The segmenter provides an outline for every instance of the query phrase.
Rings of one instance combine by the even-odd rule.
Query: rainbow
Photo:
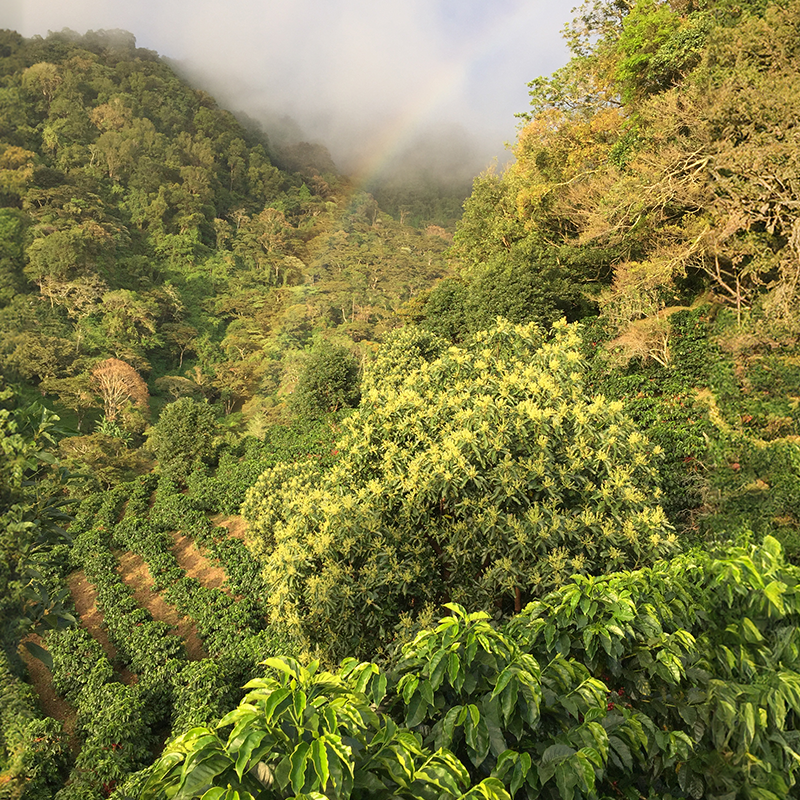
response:
[[[459,56],[450,67],[444,69],[430,81],[425,91],[386,122],[372,144],[350,176],[359,187],[369,185],[389,164],[409,147],[431,113],[465,78],[471,68],[498,46],[511,26],[529,28],[537,11],[535,5],[522,0],[505,13],[499,13],[490,28],[473,37],[463,46]]]

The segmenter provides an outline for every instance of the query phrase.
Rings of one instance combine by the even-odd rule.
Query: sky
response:
[[[473,175],[497,159],[503,164],[511,157],[505,145],[514,139],[517,122],[514,115],[528,108],[527,82],[550,73],[567,62],[568,54],[559,30],[570,20],[573,3],[560,0],[224,0],[0,0],[0,28],[11,28],[28,37],[68,28],[82,34],[88,30],[123,29],[134,33],[138,45],[168,58],[214,95],[221,106],[263,122],[274,136],[299,127],[301,138],[326,145],[342,171],[365,176],[378,173],[392,160],[432,142],[431,153],[452,147],[450,155],[469,162]]]

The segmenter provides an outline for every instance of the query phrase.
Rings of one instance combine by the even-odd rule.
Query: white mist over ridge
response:
[[[431,142],[430,163],[434,164],[449,130],[453,133],[452,149],[467,174],[475,174],[497,159],[504,163],[510,157],[503,144],[514,139],[516,124],[514,114],[527,108],[527,82],[566,63],[567,51],[558,31],[570,17],[570,6],[535,0],[236,0],[223,4],[213,0],[141,0],[132,4],[109,0],[8,0],[0,6],[0,27],[13,28],[28,37],[68,28],[78,31],[121,28],[133,32],[139,45],[173,60],[224,107],[259,121],[271,136],[281,138],[279,120],[287,131],[296,126],[302,138],[324,144],[341,170],[369,182],[412,154],[419,163],[421,150]],[[442,163],[443,172],[455,168]]]

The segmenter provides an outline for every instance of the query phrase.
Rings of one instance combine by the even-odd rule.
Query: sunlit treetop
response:
[[[248,495],[245,512],[251,522],[252,548],[264,561],[275,622],[287,625],[302,646],[329,654],[370,647],[392,632],[400,614],[450,600],[488,609],[498,606],[519,607],[523,599],[562,584],[570,575],[639,566],[672,549],[675,539],[658,504],[659,493],[650,445],[623,412],[621,403],[586,395],[577,329],[561,323],[550,337],[534,325],[518,326],[499,320],[495,328],[478,335],[467,347],[451,347],[424,359],[420,343],[432,341],[414,330],[403,331],[367,375],[361,405],[344,424],[339,461],[325,474],[306,463],[279,466],[264,473]]]

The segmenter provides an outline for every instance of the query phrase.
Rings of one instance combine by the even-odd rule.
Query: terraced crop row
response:
[[[65,784],[55,796],[59,800],[85,800],[122,795],[120,786],[137,780],[129,777],[153,760],[166,738],[220,717],[237,703],[241,694],[235,689],[259,671],[259,662],[286,646],[276,641],[263,616],[264,587],[255,563],[241,541],[229,537],[225,529],[214,525],[173,484],[147,476],[84,501],[71,528],[74,540],[63,569],[48,576],[54,591],[70,582],[74,591],[82,586],[83,618],[94,616],[94,637],[86,625],[48,634],[46,645],[53,659],[52,689],[76,710],[75,734],[81,746]],[[214,569],[225,570],[223,586],[208,587],[186,573],[175,555],[176,537],[189,537]],[[63,774],[65,757],[62,747],[60,763],[51,758],[50,768]],[[92,594],[97,608],[87,609],[86,593]],[[106,641],[96,627],[99,612]],[[191,644],[195,630],[200,643]],[[185,636],[176,635],[176,624]]]

